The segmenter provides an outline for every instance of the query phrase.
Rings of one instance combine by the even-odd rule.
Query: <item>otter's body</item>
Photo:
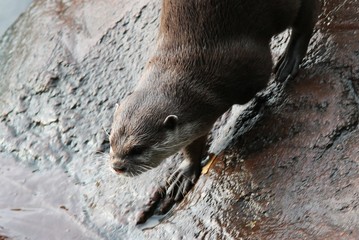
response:
[[[296,74],[301,60],[305,55],[316,17],[316,0],[217,0],[164,0],[163,3],[159,36],[155,52],[149,61],[133,93],[122,102],[116,110],[110,138],[112,163],[115,172],[135,175],[159,165],[163,159],[182,149],[185,154],[185,159],[178,170],[171,177],[168,191],[177,192],[173,195],[177,201],[191,186],[200,174],[200,160],[207,135],[216,119],[234,104],[244,104],[254,97],[256,93],[266,87],[273,67],[269,44],[271,37],[287,28],[292,27],[292,37],[285,53],[276,68],[277,80],[282,81]]]

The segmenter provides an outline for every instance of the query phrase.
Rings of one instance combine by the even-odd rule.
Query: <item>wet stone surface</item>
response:
[[[266,101],[261,104],[251,103],[241,107],[236,106],[216,123],[210,138],[209,151],[220,155],[207,174],[203,174],[188,195],[160,221],[155,216],[144,225],[136,226],[136,222],[145,208],[153,190],[161,184],[182,156],[176,155],[159,167],[134,178],[121,178],[110,171],[107,160],[108,144],[107,135],[116,103],[126,96],[135,84],[155,42],[159,18],[160,1],[88,1],[84,3],[61,1],[52,2],[41,0],[35,2],[0,41],[0,178],[2,185],[0,192],[0,238],[58,239],[254,239],[359,239],[359,233],[359,66],[359,2],[326,0],[307,56],[297,78],[283,86],[272,83],[264,93]],[[272,45],[275,59],[284,48],[287,34],[276,37]]]

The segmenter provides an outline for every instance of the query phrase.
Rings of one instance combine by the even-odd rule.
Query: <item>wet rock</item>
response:
[[[3,79],[0,84],[0,160],[3,164],[0,169],[1,187],[0,236],[46,238],[50,232],[39,230],[53,227],[39,220],[43,218],[50,219],[50,223],[61,222],[63,229],[55,228],[51,229],[60,240],[75,236],[81,239],[344,239],[359,239],[359,182],[359,131],[358,127],[359,111],[359,34],[358,1],[323,0],[323,10],[308,53],[297,78],[283,86],[272,83],[259,99],[241,107],[235,107],[218,120],[210,137],[209,150],[219,156],[208,172],[202,175],[190,193],[164,217],[150,218],[145,225],[136,226],[136,221],[143,216],[152,193],[164,180],[182,156],[177,154],[160,166],[135,178],[121,178],[111,172],[107,164],[108,142],[106,137],[110,127],[115,105],[123,99],[136,83],[156,38],[159,16],[160,0],[152,1],[90,1],[80,4],[75,1],[51,1],[41,0],[35,2],[0,41],[0,74]],[[272,44],[275,60],[284,47],[289,34],[285,33],[275,38]],[[20,219],[18,227],[5,219]],[[40,224],[26,224],[30,220]],[[48,216],[43,209],[50,209]]]

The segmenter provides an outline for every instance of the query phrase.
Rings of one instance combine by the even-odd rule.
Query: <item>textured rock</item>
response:
[[[266,100],[264,104],[251,103],[244,107],[235,107],[218,121],[211,136],[210,151],[219,154],[217,161],[207,174],[202,175],[192,191],[158,224],[155,217],[145,226],[135,226],[135,222],[147,203],[152,190],[164,181],[165,177],[179,160],[179,155],[169,159],[163,165],[136,178],[120,178],[110,172],[107,162],[108,143],[106,134],[111,124],[115,103],[121,101],[136,83],[156,38],[160,4],[160,0],[116,1],[51,1],[41,0],[35,2],[31,7],[4,36],[0,42],[0,159],[0,178],[5,187],[0,189],[0,235],[22,239],[27,236],[34,239],[46,239],[50,233],[42,229],[50,227],[56,239],[174,239],[179,238],[195,239],[355,239],[359,239],[359,131],[358,127],[359,109],[359,35],[358,1],[323,0],[323,10],[307,57],[297,78],[285,86],[271,84],[263,94]],[[287,34],[276,37],[272,44],[275,59],[284,48]],[[48,223],[42,222],[42,218],[50,219]]]

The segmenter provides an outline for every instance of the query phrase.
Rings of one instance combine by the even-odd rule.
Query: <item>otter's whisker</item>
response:
[[[102,128],[103,130],[107,136],[108,137],[110,137],[110,135],[107,131],[103,125]]]
[[[147,164],[143,164],[142,166],[148,170],[152,169],[152,167],[151,166]]]
[[[149,169],[141,165],[138,165],[138,167],[142,170],[141,173],[143,173],[147,171]]]

